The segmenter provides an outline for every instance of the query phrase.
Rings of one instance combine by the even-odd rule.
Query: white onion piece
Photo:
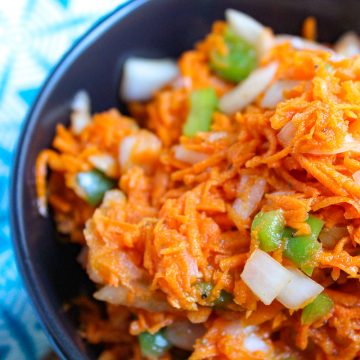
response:
[[[88,94],[85,90],[81,90],[76,93],[71,104],[71,113],[70,117],[71,123],[71,129],[76,135],[80,134],[85,127],[91,122],[91,116],[90,99]]]
[[[272,63],[264,67],[259,68],[254,71],[242,82],[233,89],[221,97],[219,105],[221,111],[227,114],[231,114],[237,111],[241,110],[251,103],[256,99],[258,95],[262,93],[272,81],[276,73],[278,67],[278,63]]]
[[[114,176],[116,171],[116,162],[114,158],[110,155],[105,153],[104,154],[100,154],[94,155],[89,156],[88,161],[97,169],[103,172],[107,175],[110,176]]]
[[[175,322],[167,327],[165,331],[165,335],[170,342],[177,347],[185,350],[192,351],[195,343],[197,339],[201,337],[205,334],[206,330],[204,326],[199,324],[193,324],[186,320],[181,320]]]
[[[259,331],[258,327],[254,326],[244,326],[240,320],[233,320],[223,328],[224,335],[229,336],[233,338],[237,338],[241,342],[242,340],[242,347],[251,353],[260,351],[265,352],[269,351],[269,347]]]
[[[261,102],[261,106],[264,108],[275,108],[278,103],[284,100],[284,94],[283,96],[284,91],[292,89],[297,86],[300,82],[296,80],[279,80],[270,86],[265,93],[263,98]]]
[[[260,351],[262,352],[266,352],[270,349],[269,348],[268,344],[258,335],[254,333],[250,333],[244,338],[243,345],[244,347],[247,351],[252,352],[256,352]]]
[[[256,249],[246,263],[243,271],[241,277],[245,283],[252,291],[265,305],[269,305],[279,294],[284,287],[288,284],[291,279],[291,275],[287,269],[265,252],[259,249]]]
[[[346,227],[345,226],[341,227],[337,227],[335,226],[331,228],[325,228],[321,231],[319,235],[319,239],[324,247],[328,249],[333,249],[339,240],[344,237],[348,235],[348,231]],[[359,171],[359,175],[360,177],[360,173]]]
[[[296,36],[284,34],[280,34],[275,36],[275,43],[278,44],[286,42],[290,42],[293,48],[300,50],[322,50],[330,52],[334,51],[330,48],[324,45]]]
[[[289,145],[291,142],[295,134],[296,129],[294,124],[290,121],[285,125],[284,125],[277,135],[277,137],[281,145],[285,147]]]
[[[346,56],[344,57],[349,57],[360,54],[360,43],[358,35],[354,32],[350,31],[342,35],[335,44],[334,47],[335,51],[340,54]]]
[[[137,165],[142,167],[146,170],[149,170],[151,167],[157,160],[160,154],[161,148],[161,142],[157,136],[151,132],[146,130],[140,130],[132,135],[127,136],[124,138],[122,140],[119,147],[119,161],[121,168],[123,172],[133,166]]]
[[[344,141],[341,147],[338,148],[333,150],[325,150],[317,149],[315,148],[310,151],[307,151],[307,153],[315,155],[333,155],[351,151],[352,152],[360,153],[360,142],[352,137],[349,133],[344,137]]]
[[[134,307],[146,310],[152,312],[162,312],[169,311],[171,308],[169,304],[166,301],[165,297],[160,293],[151,291],[147,289],[140,287],[136,289],[136,293],[132,293],[129,289],[122,285],[114,287],[107,285],[94,293],[94,298],[98,300],[107,302],[114,305],[122,305],[130,307]]]
[[[255,48],[259,59],[260,59],[266,55],[271,49],[274,45],[274,36],[272,31],[268,28],[264,28],[259,37]]]
[[[234,33],[247,42],[252,45],[256,45],[261,34],[264,29],[264,26],[253,18],[246,14],[237,10],[231,9],[227,9],[225,12],[225,17],[227,21]]]
[[[181,145],[177,145],[172,148],[174,152],[174,156],[177,160],[185,162],[191,164],[195,164],[204,160],[208,158],[208,154],[198,152],[184,148],[185,147]]]
[[[259,204],[265,192],[266,180],[261,178],[257,177],[250,176],[245,174],[241,178],[238,189],[238,192],[241,196],[241,193],[246,193],[246,197],[240,197],[235,200],[233,204],[233,209],[242,219],[244,221],[248,220],[251,214],[255,211]],[[253,185],[248,185],[250,181]]]
[[[291,280],[286,285],[280,292],[276,298],[279,302],[289,309],[296,310],[304,306],[311,300],[321,293],[325,289],[317,283],[297,269],[291,268],[286,268],[291,276]]]
[[[168,83],[176,78],[178,74],[178,68],[175,61],[168,59],[147,59],[134,57],[126,60],[124,65],[120,91],[120,97],[126,101],[142,101],[150,99],[154,93]]]
[[[85,113],[90,113],[91,109],[90,108],[90,98],[88,93],[84,90],[79,90],[75,95],[71,104],[71,110],[74,111]]]
[[[223,131],[215,131],[217,132],[213,132],[209,133],[208,138],[207,136],[208,141],[213,142],[215,142],[228,136],[227,132]]]

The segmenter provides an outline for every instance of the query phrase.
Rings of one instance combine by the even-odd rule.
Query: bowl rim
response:
[[[39,282],[34,266],[28,254],[27,236],[24,230],[24,219],[19,216],[22,203],[23,174],[26,157],[24,149],[28,147],[30,141],[29,136],[38,120],[38,116],[46,99],[62,74],[85,49],[105,33],[111,26],[120,21],[132,12],[152,0],[124,0],[124,2],[95,22],[86,32],[81,35],[63,55],[53,68],[43,83],[34,101],[26,115],[17,141],[10,179],[10,217],[11,239],[14,250],[17,268],[32,306],[44,332],[53,348],[62,359],[85,359],[84,355],[69,334],[55,320],[52,316],[52,312],[48,311],[51,304],[48,300],[44,299],[36,289]]]

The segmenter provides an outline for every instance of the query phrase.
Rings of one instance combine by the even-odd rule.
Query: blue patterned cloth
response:
[[[49,344],[31,308],[17,271],[10,237],[9,218],[9,180],[14,150],[24,118],[43,82],[55,64],[74,41],[101,17],[122,3],[125,0],[0,0],[0,165],[0,360],[41,359],[49,350]]]

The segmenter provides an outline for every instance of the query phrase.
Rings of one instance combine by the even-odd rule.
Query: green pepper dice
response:
[[[321,248],[321,244],[317,240],[320,232],[324,224],[323,221],[313,216],[309,216],[307,222],[311,228],[311,232],[309,235],[292,237],[289,238],[285,246],[284,255],[303,270],[307,275],[311,275],[313,270],[314,266],[313,262],[314,256]]]
[[[216,109],[218,104],[218,100],[214,88],[207,88],[193,91],[190,96],[190,111],[183,128],[183,134],[189,137],[193,136],[199,132],[205,132],[210,130],[212,119],[213,114]]]
[[[320,319],[330,312],[333,307],[333,301],[327,294],[323,293],[318,295],[313,302],[309,304],[303,309],[301,317],[301,324],[311,324],[316,321]]]
[[[219,297],[216,299],[215,300],[213,303],[215,307],[220,309],[225,307],[230,304],[233,300],[233,298],[234,298],[232,294],[224,290],[221,290]]]
[[[219,50],[212,51],[210,55],[210,67],[218,76],[227,81],[238,83],[241,80],[245,79],[256,66],[257,62],[256,50],[243,40],[237,36],[227,27],[223,35],[224,41],[227,51],[225,54],[220,53]]]
[[[200,295],[201,299],[204,300],[204,305],[209,306],[214,306],[218,308],[222,308],[225,307],[233,301],[233,295],[225,290],[221,290],[219,296],[212,302],[211,303],[206,301],[211,295],[211,293],[213,289],[213,285],[209,282],[201,282],[195,285],[197,290]]]
[[[260,211],[254,218],[252,223],[251,230],[251,236],[256,238],[259,242],[260,248],[265,251],[268,252],[277,250],[280,246],[283,235],[285,222],[283,212],[280,208],[280,210],[265,212]]]
[[[163,330],[161,330],[153,335],[148,332],[143,332],[138,336],[141,352],[144,356],[153,357],[157,357],[161,356],[172,346],[165,336]]]
[[[116,181],[111,179],[106,176],[101,172],[97,170],[93,170],[86,172],[81,172],[77,174],[77,182],[80,188],[85,192],[86,200],[90,205],[95,206],[101,202],[105,192],[115,187]]]

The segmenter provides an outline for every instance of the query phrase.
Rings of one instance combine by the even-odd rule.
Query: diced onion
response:
[[[217,131],[215,132],[210,132],[207,138],[209,142],[215,142],[228,136],[227,132],[223,131]]]
[[[271,49],[274,45],[274,36],[272,31],[268,28],[264,28],[260,35],[260,36],[256,45],[256,51],[259,59],[260,59],[266,55]]]
[[[254,333],[250,333],[244,338],[243,344],[244,348],[248,351],[251,352],[260,352],[258,351],[264,352],[268,352],[269,348],[268,344],[258,335]]]
[[[239,194],[246,192],[246,197],[240,197],[235,200],[233,204],[233,208],[235,211],[242,219],[244,221],[248,220],[251,214],[255,211],[259,204],[265,192],[266,180],[261,178],[250,176],[245,174],[241,178],[238,189]]]
[[[195,164],[204,160],[208,158],[208,154],[198,152],[184,148],[185,147],[181,145],[177,145],[172,148],[174,152],[174,156],[177,160],[192,164]]]
[[[124,66],[122,80],[120,90],[120,98],[126,101],[142,101],[150,99],[154,93],[168,83],[176,78],[178,74],[178,68],[175,61],[168,59],[147,59],[134,57],[126,60]]]
[[[244,40],[250,44],[254,46],[256,45],[261,34],[264,29],[264,26],[253,18],[248,15],[237,10],[231,9],[227,9],[225,12],[225,17],[227,21],[234,33]]]
[[[272,63],[264,67],[259,68],[251,73],[247,79],[242,82],[233,89],[224,95],[220,100],[219,106],[221,111],[227,114],[231,114],[237,111],[241,110],[251,103],[256,99],[258,95],[262,93],[272,81],[276,73],[278,67],[278,63]]]
[[[82,90],[77,92],[74,97],[71,106],[72,111],[70,116],[71,122],[71,129],[76,135],[80,134],[85,127],[91,122],[91,115],[90,100],[89,96],[87,92]]]
[[[180,320],[175,322],[166,328],[165,333],[167,338],[173,345],[177,347],[185,350],[192,351],[196,340],[204,335],[206,330],[204,326],[199,324],[193,324],[186,320]]]
[[[250,353],[259,352],[265,352],[265,353],[269,351],[269,346],[263,338],[262,334],[259,331],[258,327],[254,326],[244,326],[240,320],[233,320],[232,322],[225,326],[223,330],[224,334],[233,338],[237,338],[240,343],[242,340],[242,346],[246,351]]]
[[[89,156],[88,161],[97,169],[103,172],[110,177],[115,175],[116,173],[116,161],[111,155],[103,153],[105,154],[101,154],[93,155]]]
[[[84,113],[90,113],[91,109],[90,108],[90,98],[87,92],[83,90],[79,90],[75,95],[72,102],[71,106],[71,110],[74,111]]]
[[[288,146],[291,142],[295,134],[296,129],[292,121],[290,121],[285,125],[284,125],[277,135],[277,137],[281,145],[285,146],[284,147]]]
[[[270,86],[265,93],[263,98],[261,102],[261,106],[264,108],[271,108],[269,109],[275,108],[278,103],[284,100],[284,94],[283,96],[284,91],[289,90],[297,86],[300,82],[296,80],[279,80]]]
[[[170,305],[166,301],[165,297],[163,297],[161,293],[154,292],[147,289],[140,288],[136,289],[136,293],[132,293],[128,288],[122,285],[115,287],[110,286],[106,285],[96,292],[94,294],[94,298],[98,300],[107,302],[114,305],[122,305],[130,307],[134,307],[146,310],[152,312],[165,312],[170,310]]]
[[[291,276],[291,280],[286,285],[280,292],[276,298],[279,302],[289,309],[296,310],[303,307],[310,301],[322,292],[325,289],[320,285],[307,276],[297,269],[291,268],[286,268]]]
[[[291,274],[284,267],[265,252],[259,249],[256,249],[246,263],[243,271],[241,277],[245,283],[252,291],[265,305],[269,305],[279,294],[284,287],[288,284],[291,279]]]
[[[321,231],[319,235],[319,239],[324,247],[328,249],[333,249],[339,240],[345,236],[348,235],[348,231],[346,227],[345,226],[341,227],[337,227],[335,226],[331,228],[325,228]],[[359,171],[359,175],[360,177],[360,173]]]
[[[349,57],[360,54],[360,43],[358,35],[354,32],[350,31],[351,32],[347,32],[341,36],[335,44],[334,47],[335,51],[340,54],[346,56],[344,57]]]
[[[290,42],[293,48],[300,50],[322,50],[330,52],[334,52],[330,48],[324,45],[296,36],[284,34],[280,34],[275,36],[275,43],[279,44],[280,43],[286,42]]]
[[[124,138],[122,140],[119,147],[119,161],[121,168],[123,172],[135,165],[142,166],[145,170],[150,171],[151,166],[156,162],[159,156],[161,149],[161,142],[157,136],[151,132],[146,130],[140,130],[132,135],[127,136]]]
[[[348,135],[345,135],[343,144],[339,148],[332,150],[322,150],[318,148],[314,148],[310,151],[307,151],[307,153],[315,155],[333,155],[348,152],[353,152],[360,153],[360,143],[359,141],[354,139],[350,134],[346,134]]]

